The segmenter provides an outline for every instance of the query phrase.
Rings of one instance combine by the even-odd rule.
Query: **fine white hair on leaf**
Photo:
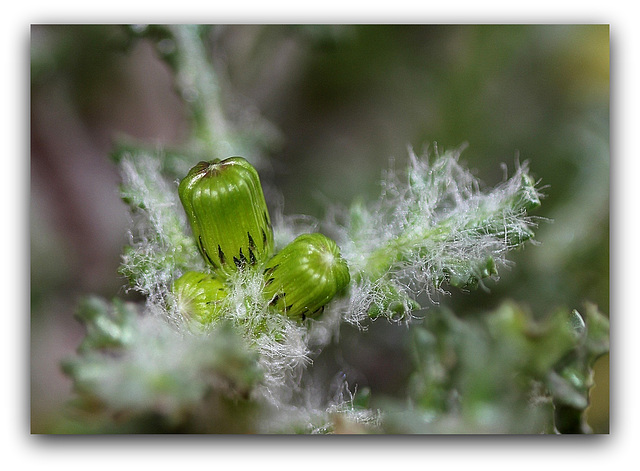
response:
[[[131,287],[146,296],[149,304],[162,305],[170,288],[171,282],[185,270],[204,268],[192,238],[186,232],[187,223],[185,215],[180,205],[175,185],[164,178],[159,159],[154,155],[140,151],[135,153],[125,153],[122,157],[120,163],[122,178],[121,195],[131,208],[131,226],[129,230],[129,246],[123,255],[121,271],[129,280]]]
[[[259,271],[239,271],[229,282],[229,294],[225,301],[225,307],[223,317],[229,320],[243,336],[260,354],[259,362],[264,372],[263,385],[258,389],[262,395],[273,402],[281,402],[283,398],[290,395],[300,376],[310,361],[307,339],[307,331],[304,326],[274,311],[263,295],[264,279]]]
[[[447,284],[455,286],[482,286],[484,278],[497,277],[497,268],[507,265],[505,253],[532,238],[535,221],[526,212],[539,204],[540,194],[528,172],[528,165],[516,163],[515,173],[492,189],[484,189],[479,180],[459,162],[462,148],[440,154],[436,149],[434,154],[419,158],[410,149],[407,170],[401,173],[392,166],[383,174],[380,198],[368,206],[358,201],[346,210],[332,212],[333,219],[327,223],[337,232],[343,256],[349,264],[355,282],[350,291],[349,309],[345,312],[344,321],[361,326],[369,309],[373,306],[393,317],[388,310],[390,301],[396,310],[410,316],[412,299],[424,292],[433,300],[437,293],[445,293]]]

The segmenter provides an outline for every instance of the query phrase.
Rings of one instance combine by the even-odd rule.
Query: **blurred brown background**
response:
[[[536,237],[541,244],[511,255],[515,267],[501,272],[501,282],[488,285],[491,290],[453,296],[442,301],[469,315],[494,306],[506,296],[523,303],[540,316],[560,306],[580,309],[585,300],[595,302],[605,314],[609,309],[609,28],[605,25],[501,26],[227,25],[212,28],[209,38],[213,56],[225,86],[225,96],[234,97],[229,108],[230,116],[257,111],[274,124],[282,135],[281,145],[271,150],[272,180],[282,194],[285,213],[323,217],[327,201],[347,204],[357,195],[376,198],[380,176],[392,157],[401,165],[411,145],[418,154],[429,144],[445,150],[469,143],[461,158],[490,187],[502,180],[501,162],[513,170],[516,158],[529,161],[533,175],[541,180],[546,197],[536,214],[554,222],[542,222]],[[128,222],[126,208],[118,198],[118,171],[108,158],[114,136],[129,135],[159,148],[180,145],[189,135],[187,112],[173,89],[170,71],[144,40],[128,47],[123,27],[115,25],[34,25],[31,32],[31,401],[32,431],[46,430],[68,397],[70,385],[60,372],[59,361],[74,352],[84,332],[72,317],[76,300],[83,294],[127,297],[117,270]],[[608,356],[598,363],[589,420],[595,432],[609,431]],[[375,326],[367,339],[370,350],[384,351],[395,338],[386,326]],[[389,381],[393,374],[377,379]]]

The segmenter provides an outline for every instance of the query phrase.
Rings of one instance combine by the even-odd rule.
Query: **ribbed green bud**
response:
[[[185,273],[173,283],[172,292],[176,298],[177,308],[184,317],[190,320],[194,320],[204,325],[210,324],[220,317],[222,310],[223,301],[227,296],[228,292],[223,281],[209,274],[193,271],[189,271]]]
[[[232,157],[221,161],[217,159],[210,162],[199,162],[179,184],[179,195],[188,217],[196,242],[203,257],[216,273],[220,273],[227,277],[240,269],[264,263],[273,254],[273,230],[258,174],[254,167],[242,157]]]
[[[284,248],[269,261],[264,272],[265,280],[265,294],[275,307],[290,318],[303,320],[308,317],[317,317],[323,312],[324,306],[347,286],[350,280],[349,268],[341,255],[335,242],[321,234],[315,233],[301,235]]]

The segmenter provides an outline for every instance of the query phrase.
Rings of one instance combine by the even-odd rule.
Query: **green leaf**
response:
[[[122,301],[116,298],[111,305],[102,299],[94,296],[82,299],[75,314],[77,319],[85,325],[87,333],[79,347],[79,352],[84,352],[109,348],[117,348],[127,346],[133,339],[135,319],[137,315],[134,305]]]
[[[536,319],[526,310],[512,302],[506,302],[493,311],[477,317],[461,319],[442,308],[429,312],[422,325],[412,327],[412,350],[415,367],[409,382],[409,398],[414,410],[413,417],[404,424],[414,432],[429,433],[539,433],[543,432],[584,433],[589,431],[585,423],[584,412],[587,407],[592,380],[593,362],[607,350],[608,323],[594,306],[587,305],[586,323],[577,311],[559,309],[543,320]],[[407,415],[391,418],[387,425],[395,430],[402,425],[395,420],[407,420]]]
[[[95,420],[117,415],[135,420],[148,414],[159,414],[175,426],[193,418],[210,396],[222,401],[234,400],[246,401],[263,376],[262,370],[258,363],[258,353],[249,347],[227,322],[206,333],[193,334],[180,332],[164,321],[152,316],[136,316],[132,307],[117,301],[112,304],[93,298],[84,302],[79,312],[89,331],[77,355],[64,361],[62,366],[64,373],[71,377],[79,400],[78,407]]]

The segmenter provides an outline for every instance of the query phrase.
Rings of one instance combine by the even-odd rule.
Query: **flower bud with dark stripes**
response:
[[[269,259],[273,252],[273,229],[257,171],[248,161],[241,157],[232,157],[222,161],[218,159],[208,162],[199,162],[179,184],[179,196],[187,215],[198,247],[205,260],[212,268],[214,273],[227,277],[238,271],[254,265],[260,265]]]
[[[272,305],[291,318],[300,320],[317,317],[323,312],[325,305],[346,288],[350,280],[349,268],[341,255],[335,242],[322,234],[314,233],[299,236],[268,261],[264,272],[265,282],[264,292]]]
[[[172,286],[172,291],[175,297],[178,310],[185,319],[196,321],[203,325],[209,325],[219,318],[223,312],[223,303],[228,294],[227,288],[223,281],[209,274],[193,271],[188,271],[175,281]]]

